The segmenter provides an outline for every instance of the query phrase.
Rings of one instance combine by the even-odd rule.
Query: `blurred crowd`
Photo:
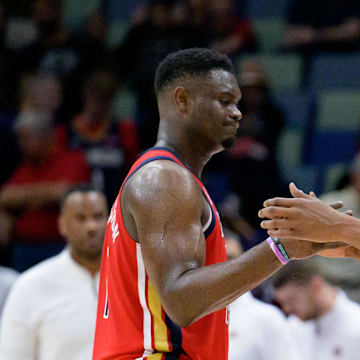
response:
[[[96,241],[103,234],[106,215],[130,166],[140,153],[155,144],[159,116],[153,86],[156,65],[170,52],[189,47],[210,47],[228,55],[236,66],[242,93],[240,106],[243,116],[236,144],[229,151],[216,155],[204,173],[204,182],[218,207],[229,238],[235,240],[232,257],[264,240],[266,234],[260,230],[257,213],[266,198],[287,195],[287,181],[298,176],[301,185],[312,185],[324,201],[343,200],[347,209],[353,209],[356,216],[360,215],[360,157],[357,153],[360,110],[354,146],[330,188],[319,175],[319,181],[309,182],[312,172],[301,164],[293,174],[291,166],[283,166],[279,158],[284,156],[284,137],[293,121],[303,115],[301,129],[314,132],[314,125],[309,119],[316,111],[294,104],[294,108],[287,106],[289,94],[276,92],[267,68],[258,56],[263,50],[260,37],[249,9],[263,4],[260,0],[147,0],[134,2],[131,17],[124,22],[127,26],[124,35],[115,43],[109,43],[111,0],[99,0],[94,10],[75,28],[65,22],[65,6],[81,0],[33,0],[17,6],[9,0],[0,0],[0,150],[2,155],[0,181],[0,315],[11,286],[16,283],[9,298],[0,334],[0,351],[7,349],[5,360],[45,358],[89,359],[95,315],[101,246],[96,248]],[[360,301],[360,266],[354,262],[331,261],[296,269],[264,284],[234,303],[234,326],[231,330],[230,359],[317,359],[356,359],[360,349],[359,306],[347,297]],[[272,50],[278,54],[296,54],[304,66],[301,82],[301,99],[313,91],[308,86],[312,58],[318,54],[360,54],[360,3],[356,0],[287,0],[282,45]],[[312,136],[304,139],[303,151],[313,150],[316,142]],[[291,141],[285,151],[286,162],[292,165],[289,155],[296,150],[296,143]],[[61,325],[68,321],[78,324],[68,334]],[[283,333],[282,341],[277,346],[273,335]],[[70,305],[65,315],[53,310]],[[84,347],[75,356],[76,341]],[[296,320],[288,321],[278,307]],[[285,71],[277,76],[284,79],[292,75]],[[310,162],[308,154],[301,154],[302,159]],[[72,279],[67,286],[62,279]],[[16,345],[23,336],[23,346]],[[269,336],[274,348],[268,347]],[[74,187],[87,183],[89,187]],[[297,282],[293,273],[300,274]],[[291,307],[296,303],[301,309]]]

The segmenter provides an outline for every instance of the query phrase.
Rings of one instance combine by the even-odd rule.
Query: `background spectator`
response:
[[[80,97],[80,89],[79,85],[86,74],[94,69],[99,63],[101,56],[100,52],[95,55],[95,51],[89,48],[93,44],[90,40],[86,42],[81,41],[80,37],[73,33],[64,25],[63,18],[63,0],[34,0],[33,11],[33,17],[38,29],[38,37],[35,41],[25,48],[19,51],[17,58],[18,69],[21,74],[35,71],[44,72],[48,72],[58,77],[63,82],[64,88],[64,100],[62,111],[65,118],[77,111]]]
[[[57,228],[58,206],[59,200],[70,186],[75,183],[85,182],[89,180],[89,170],[85,161],[84,155],[80,152],[69,151],[56,146],[53,119],[49,114],[31,111],[27,111],[20,114],[15,123],[16,133],[23,157],[22,162],[2,188],[0,194],[0,207],[8,222],[13,222],[13,231],[8,240],[12,242],[12,256],[11,265],[20,271],[24,270],[50,255],[59,251],[64,246]]]
[[[327,282],[321,274],[315,259],[303,261],[293,261],[281,270],[274,278],[275,300],[286,314],[290,315],[289,324],[295,339],[302,339],[296,343],[302,359],[317,360],[339,359],[352,360],[357,359],[359,350],[360,330],[359,322],[360,318],[360,305],[349,300],[344,293]]]
[[[78,187],[72,189],[64,196],[59,224],[60,231],[67,241],[67,248],[60,254],[39,264],[21,275],[16,282],[7,300],[1,325],[0,351],[6,360],[26,359],[33,360],[40,358],[49,360],[70,359],[87,360],[91,358],[95,326],[99,273],[102,247],[108,213],[107,205],[104,195],[88,187]]]
[[[45,72],[43,73],[28,74],[23,78],[20,97],[20,111],[33,110],[31,111],[47,112],[53,116],[55,120],[61,121],[57,117],[58,113],[57,113],[62,103],[63,95],[62,83],[56,76]]]
[[[133,119],[114,119],[112,113],[112,103],[117,87],[117,83],[109,72],[99,70],[88,77],[85,81],[83,87],[83,108],[81,112],[72,118],[71,122],[66,125],[60,125],[57,130],[58,141],[65,147],[69,147],[74,150],[84,150],[86,155],[87,162],[91,169],[91,174],[92,184],[100,191],[104,192],[110,204],[112,204],[116,197],[123,179],[139,152],[139,147],[136,129]]]
[[[239,16],[239,11],[235,8],[235,4],[234,0],[226,0],[222,1],[210,0],[206,7],[208,7],[209,21],[208,31],[211,35],[210,46],[214,49],[229,56],[239,55],[243,52],[255,51],[256,47],[256,41],[251,22],[242,12]]]
[[[316,2],[309,0],[293,0],[288,12],[288,26],[285,37],[287,46],[290,49],[303,51],[307,53],[326,51],[333,51],[360,50],[360,5],[358,1],[354,0],[321,0]]]

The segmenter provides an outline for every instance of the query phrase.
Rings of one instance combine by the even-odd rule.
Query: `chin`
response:
[[[236,141],[236,137],[230,137],[232,138],[228,138],[222,141],[222,145],[224,149],[229,149],[233,147]]]

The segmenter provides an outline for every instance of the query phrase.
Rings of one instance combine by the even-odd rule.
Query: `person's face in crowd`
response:
[[[87,113],[91,115],[91,119],[94,120],[98,121],[102,121],[107,120],[103,117],[109,116],[108,115],[111,110],[112,103],[112,99],[108,99],[102,98],[94,94],[89,91],[85,95],[85,99],[86,109]]]
[[[314,289],[312,282],[306,284],[300,285],[294,282],[288,282],[283,286],[275,290],[275,300],[280,306],[284,313],[288,315],[295,315],[302,320],[305,321],[317,318],[319,313],[317,303],[316,292]]]
[[[96,260],[101,254],[103,242],[107,221],[107,217],[108,213],[106,200],[103,194],[95,191],[83,192],[79,192],[70,193],[63,206],[62,213],[59,219],[59,227],[61,235],[66,238],[69,246],[70,252],[79,258],[90,260]]]
[[[230,147],[235,143],[236,135],[242,115],[238,107],[238,103],[241,97],[241,94],[236,77],[231,73],[221,70],[212,70],[207,76],[201,77],[201,81],[196,81],[196,84],[192,90],[190,95],[193,103],[192,115],[189,117],[197,122],[191,126],[199,127],[194,131],[199,131],[199,136],[204,137],[204,135],[209,147],[219,150]]]
[[[60,81],[55,78],[50,78],[50,77],[40,81],[34,88],[32,95],[35,106],[39,109],[45,111],[53,112],[57,110],[60,106],[62,102],[62,87]]]

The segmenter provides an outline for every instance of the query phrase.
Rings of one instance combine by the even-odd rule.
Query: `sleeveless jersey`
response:
[[[226,309],[215,312],[200,319],[188,327],[180,328],[169,318],[163,308],[159,297],[148,277],[142,258],[141,245],[133,240],[128,233],[124,225],[121,210],[121,194],[125,183],[139,168],[151,161],[162,159],[173,161],[186,168],[169,149],[157,147],[147,151],[135,162],[125,180],[114,203],[108,220],[102,257],[96,328],[93,355],[93,360],[132,360],[136,359],[159,360],[185,359],[200,360],[224,360],[228,358],[228,337],[227,314]],[[204,186],[197,177],[193,175],[200,187],[211,208],[211,216],[204,232],[206,240],[206,259],[205,266],[226,261],[225,242],[218,213]]]

